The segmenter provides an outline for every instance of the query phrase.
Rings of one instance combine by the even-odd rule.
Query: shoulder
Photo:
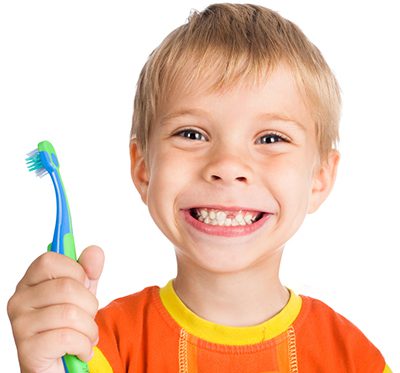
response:
[[[159,286],[150,286],[136,293],[116,299],[105,307],[99,310],[96,316],[96,320],[99,330],[99,340],[94,358],[90,365],[91,372],[106,372],[114,370],[120,372],[127,371],[126,365],[133,356],[135,361],[138,361],[140,354],[140,340],[142,336],[142,331],[146,318],[151,318],[151,314],[154,313],[154,301],[159,290]]]
[[[302,306],[301,317],[299,320],[299,327],[307,329],[308,333],[312,331],[316,332],[320,331],[322,333],[328,338],[339,339],[342,341],[358,339],[366,342],[367,338],[361,331],[361,330],[345,317],[320,300],[307,296],[301,295],[303,305]]]
[[[106,306],[98,311],[96,318],[97,323],[102,325],[107,324],[124,324],[127,322],[132,322],[139,319],[138,318],[150,305],[159,290],[159,286],[149,286],[140,291],[130,295],[118,298],[114,300]]]
[[[310,297],[309,296],[301,295],[303,306],[304,313],[309,317],[315,317],[317,322],[322,322],[320,323],[329,322],[333,322],[343,326],[347,325],[351,322],[343,316],[321,300]]]
[[[320,300],[302,295],[302,309],[294,325],[299,343],[298,348],[310,356],[323,356],[329,360],[328,355],[332,357],[332,364],[339,363],[336,361],[341,360],[352,372],[351,366],[357,371],[372,372],[383,371],[384,363],[384,359],[380,352],[358,327],[342,315]]]
[[[100,310],[100,311],[105,312],[110,312],[118,310],[122,310],[130,307],[136,305],[147,303],[151,298],[154,292],[159,290],[159,286],[149,286],[138,292],[122,297],[116,299]]]
[[[298,321],[307,323],[307,329],[311,328],[310,322],[315,325],[316,328],[320,328],[325,332],[331,331],[335,333],[346,333],[361,338],[366,338],[364,334],[349,320],[322,301],[308,296],[301,295],[303,305],[302,308],[302,319]]]

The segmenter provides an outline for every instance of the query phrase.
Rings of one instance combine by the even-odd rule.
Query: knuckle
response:
[[[28,332],[26,323],[25,322],[25,318],[20,316],[21,317],[16,317],[12,322],[12,328],[15,340],[18,340],[23,339],[23,334],[25,334]]]
[[[58,331],[57,339],[59,344],[64,348],[67,353],[72,353],[83,359],[90,355],[92,347],[90,340],[84,335],[72,329],[66,329],[62,329]]]
[[[80,355],[77,357],[81,358],[79,359],[85,362],[89,362],[92,358],[94,354],[94,352],[92,348],[91,347],[88,351],[90,352],[83,354],[85,355]]]
[[[69,346],[74,344],[74,337],[73,333],[75,333],[70,329],[62,329],[58,331],[58,333],[57,338],[60,345],[63,346]]]
[[[93,319],[93,324],[94,324],[93,328],[94,330],[92,340],[94,342],[98,341],[99,337],[99,329],[97,324]]]
[[[85,272],[81,266],[76,267],[78,268],[79,274],[78,273],[79,280],[83,285],[87,279],[87,276]]]
[[[77,320],[79,316],[78,313],[79,313],[78,309],[74,306],[70,304],[65,304],[63,305],[62,306],[61,315],[62,319],[69,323],[73,322]]]
[[[15,309],[18,304],[18,303],[16,300],[16,294],[15,294],[8,300],[7,305],[7,313],[10,320],[11,322],[13,318],[14,317]]]
[[[90,360],[92,356],[93,347],[92,346],[90,342],[86,337],[84,342],[83,340],[83,342],[81,346],[81,350],[82,352],[78,354],[78,356],[81,360],[86,362]]]
[[[95,341],[97,339],[98,335],[98,327],[93,318],[89,325],[88,326],[88,337],[89,337],[91,341]]]
[[[93,300],[91,304],[90,315],[94,317],[95,316],[97,312],[99,307],[99,303],[98,299],[94,296],[93,295]]]
[[[36,259],[36,263],[39,268],[43,268],[43,269],[47,268],[51,268],[53,266],[55,257],[54,253],[50,252],[47,252],[41,255]]]
[[[22,361],[26,360],[32,353],[32,348],[31,344],[29,340],[22,340],[18,343],[17,344],[17,348],[19,360]]]
[[[57,280],[57,291],[65,295],[70,295],[74,293],[75,285],[73,280],[69,278],[60,278],[58,279]]]
[[[26,302],[21,301],[21,296],[20,292],[15,292],[10,298],[7,303],[7,314],[12,324],[13,320],[20,315],[25,308],[26,306]]]

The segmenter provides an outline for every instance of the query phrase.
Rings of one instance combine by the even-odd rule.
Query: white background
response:
[[[30,262],[45,250],[52,237],[55,211],[55,203],[50,179],[37,179],[26,171],[24,156],[43,139],[51,140],[58,153],[71,208],[78,251],[93,242],[104,248],[107,260],[98,295],[102,306],[117,297],[138,291],[149,285],[163,285],[176,274],[175,258],[172,246],[154,225],[130,180],[128,146],[133,97],[138,74],[148,55],[171,30],[184,22],[192,8],[201,10],[209,3],[205,1],[37,1],[0,1],[0,149],[2,164],[0,203],[1,259],[0,268],[0,344],[2,371],[18,372],[16,353],[6,311],[6,303]],[[341,125],[341,145],[342,160],[335,190],[320,211],[308,217],[300,231],[287,245],[281,272],[283,282],[298,292],[320,298],[358,325],[384,355],[394,371],[400,371],[400,306],[398,301],[400,208],[399,148],[400,126],[399,114],[400,60],[399,53],[400,37],[399,12],[395,1],[277,1],[259,0],[259,4],[272,8],[299,25],[306,34],[320,49],[335,73],[342,87],[344,106]]]

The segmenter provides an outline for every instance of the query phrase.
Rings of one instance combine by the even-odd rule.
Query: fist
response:
[[[65,256],[51,252],[43,254],[32,263],[24,276],[17,286],[15,292],[9,301],[7,309],[12,328],[17,349],[21,372],[64,373],[61,357],[66,353],[77,356],[84,361],[88,361],[92,357],[93,349],[98,340],[98,329],[94,320],[98,307],[98,302],[96,296],[97,284],[103,268],[104,260],[104,253],[99,247],[91,246],[84,250],[77,262]]]

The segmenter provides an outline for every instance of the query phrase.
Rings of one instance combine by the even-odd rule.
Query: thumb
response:
[[[92,245],[83,250],[78,260],[79,264],[83,267],[90,281],[89,289],[95,296],[96,294],[98,281],[101,275],[103,269],[104,261],[104,252],[100,247]]]

